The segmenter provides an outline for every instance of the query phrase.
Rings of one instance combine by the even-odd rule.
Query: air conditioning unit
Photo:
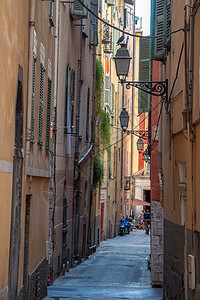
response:
[[[85,18],[87,18],[88,14],[88,12],[86,8],[77,0],[73,0],[73,2],[71,4],[71,16],[73,19],[74,20],[79,20]],[[86,5],[87,7],[87,3],[86,0],[82,0],[85,6]]]
[[[114,6],[115,4],[115,0],[107,0],[107,5]]]

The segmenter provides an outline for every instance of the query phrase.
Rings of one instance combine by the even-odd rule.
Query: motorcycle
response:
[[[119,230],[119,234],[123,236],[123,234],[124,236],[126,232],[126,228],[125,219],[121,219],[120,222]]]
[[[125,223],[126,231],[125,231],[128,235],[130,233],[131,229],[131,225],[129,221],[129,219],[126,219]]]

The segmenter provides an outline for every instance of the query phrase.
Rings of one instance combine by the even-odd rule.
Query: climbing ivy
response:
[[[104,149],[108,149],[109,152],[110,150],[110,123],[110,117],[108,113],[102,108],[103,100],[104,79],[104,71],[103,67],[102,62],[97,59],[96,62],[96,72],[95,93],[95,117],[98,124],[99,121],[100,127],[100,136],[101,140],[98,142],[102,144],[102,145]]]
[[[95,114],[96,118],[98,118],[101,112],[103,98],[104,80],[104,72],[102,62],[97,59],[96,60],[96,73],[95,90]]]
[[[100,187],[103,180],[104,175],[104,171],[103,166],[98,156],[99,155],[95,155],[94,157],[93,174],[93,184],[94,188]]]

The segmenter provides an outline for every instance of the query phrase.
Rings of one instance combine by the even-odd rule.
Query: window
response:
[[[46,149],[49,149],[50,139],[50,124],[51,108],[51,96],[52,86],[52,82],[50,78],[48,78],[48,83],[47,100],[47,111],[46,128]]]
[[[142,81],[149,81],[151,80],[150,57],[150,40],[148,39],[140,39],[139,56],[139,80]],[[140,114],[144,112],[148,112],[150,108],[150,94],[147,93],[143,91],[139,90],[138,95],[138,113]]]
[[[65,93],[65,108],[64,123],[64,127],[65,127],[64,131],[65,133],[69,132],[69,126],[70,128],[69,119],[69,109],[70,111],[69,104],[69,100],[70,96],[69,91],[69,84],[70,86],[69,77],[70,79],[69,75],[70,71],[69,69],[69,65],[68,64],[66,71],[66,77],[65,86],[66,84]]]
[[[31,141],[34,141],[34,132],[35,114],[35,93],[36,75],[36,71],[37,53],[37,36],[35,30],[34,32],[34,40],[33,57],[33,61],[32,78],[32,96],[31,113],[31,133],[30,131],[31,137]]]
[[[110,80],[109,76],[105,76],[105,82],[104,80],[105,84],[105,89],[104,100],[104,104],[109,106],[110,100]]]
[[[45,64],[45,49],[42,43],[41,42],[40,49],[40,82],[39,99],[39,118],[38,135],[38,143],[42,145],[43,143],[43,114],[44,96],[44,82]]]
[[[94,45],[97,45],[98,43],[98,19],[90,13],[89,26],[89,42]],[[98,0],[90,0],[90,8],[97,16],[98,14]]]
[[[151,21],[152,19],[151,28],[151,35],[161,35],[164,33],[169,33],[171,30],[171,0],[165,0],[167,1],[159,0],[154,0],[152,4]],[[152,41],[151,45],[153,58],[157,60],[164,60],[164,55],[165,57],[166,50],[169,51],[171,46],[171,36],[164,37],[162,36]]]
[[[90,88],[88,88],[87,101],[87,108],[86,123],[86,141],[89,141],[89,117],[90,103]]]
[[[70,117],[71,121],[71,128],[73,131],[74,115],[74,108],[75,92],[75,72],[72,68],[71,73],[70,88],[70,107],[71,119]]]
[[[65,196],[63,199],[63,241],[62,258],[62,263],[64,264],[66,262],[67,256],[67,207],[68,207],[67,203],[67,199]]]

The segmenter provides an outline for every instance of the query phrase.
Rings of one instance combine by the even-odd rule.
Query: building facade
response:
[[[200,295],[199,258],[199,200],[198,169],[199,155],[198,151],[199,139],[199,41],[198,30],[200,14],[198,1],[168,1],[164,2],[158,1],[152,1],[155,36],[160,32],[167,33],[172,32],[172,34],[167,36],[162,37],[153,42],[154,59],[161,61],[160,68],[160,80],[169,79],[168,98],[164,105],[161,116],[161,122],[159,130],[159,161],[159,173],[161,192],[161,200],[163,200],[164,210],[164,299],[199,299]]]
[[[49,191],[50,171],[49,163],[50,145],[50,129],[52,101],[53,77],[54,38],[52,29],[53,19],[53,5],[51,1],[47,3],[35,1],[8,2],[4,0],[1,4],[1,15],[3,16],[1,52],[1,64],[7,71],[2,75],[1,88],[3,92],[3,111],[1,140],[4,146],[1,150],[1,194],[2,214],[1,219],[3,231],[1,229],[1,258],[1,262],[0,295],[0,299],[14,299],[23,298],[30,299],[41,298],[46,295],[47,256]]]

